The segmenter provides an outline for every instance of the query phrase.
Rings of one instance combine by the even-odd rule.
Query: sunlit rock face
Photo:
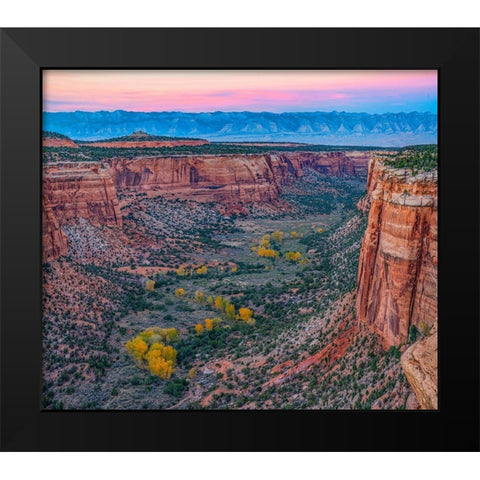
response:
[[[411,324],[423,328],[432,326],[437,318],[437,172],[429,172],[412,176],[407,170],[391,168],[385,165],[380,157],[374,157],[370,163],[367,183],[368,195],[359,202],[359,208],[369,212],[368,223],[362,245],[359,264],[356,306],[358,319],[366,323],[381,336],[385,347],[402,344],[407,341]]]
[[[87,219],[93,224],[99,224],[122,227],[122,219],[116,190],[109,172],[96,162],[61,162],[45,165],[43,171],[43,193],[55,215],[60,225],[81,218]]]

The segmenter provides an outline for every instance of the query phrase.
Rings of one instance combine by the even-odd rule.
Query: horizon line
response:
[[[411,114],[415,113],[422,114],[431,114],[438,115],[438,112],[428,111],[419,111],[415,110],[409,111],[403,111],[397,112],[387,111],[380,113],[373,113],[358,111],[332,110],[298,111],[287,111],[277,112],[262,110],[263,111],[241,110],[219,110],[195,112],[191,111],[169,110],[153,110],[149,111],[137,110],[130,110],[116,109],[114,110],[88,110],[54,111],[42,110],[42,113],[64,113],[68,114],[73,113],[114,113],[118,112],[131,113],[170,113],[195,115],[219,113],[237,113],[270,114],[274,115],[291,114],[296,114],[300,113],[304,114],[327,113],[337,113],[373,115],[380,115],[391,114],[395,115],[402,114]]]

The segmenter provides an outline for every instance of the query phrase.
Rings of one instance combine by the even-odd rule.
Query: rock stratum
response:
[[[366,177],[370,152],[332,152],[324,153],[302,152],[290,152],[281,154],[243,155],[162,156],[129,158],[114,158],[99,162],[59,162],[46,164],[43,169],[44,218],[43,231],[46,258],[55,258],[66,253],[65,237],[61,230],[62,225],[83,217],[93,224],[122,227],[122,217],[117,193],[129,191],[151,195],[172,195],[178,198],[187,198],[202,202],[214,202],[225,205],[264,203],[275,205],[278,201],[282,186],[303,175],[306,168],[314,169],[325,175],[339,176],[350,175]]]
[[[47,199],[56,217],[61,225],[80,218],[86,218],[94,224],[122,227],[122,218],[116,190],[109,172],[96,162],[58,162],[60,163],[45,165],[43,173],[43,194]]]
[[[44,194],[42,202],[42,224],[43,228],[42,237],[42,242],[43,246],[42,253],[42,257],[43,263],[50,261],[67,254],[68,250],[68,240],[66,235],[61,229],[57,218],[53,212],[48,198]]]
[[[422,409],[438,409],[438,341],[437,324],[435,324],[428,336],[416,342],[405,351],[401,357],[401,363],[406,377],[415,393]]]
[[[437,171],[411,175],[405,169],[397,169],[385,165],[380,157],[374,157],[370,163],[367,185],[367,197],[359,203],[359,207],[365,211],[369,208],[368,223],[362,245],[359,263],[356,307],[359,320],[366,323],[380,335],[386,347],[403,344],[408,340],[410,326],[414,325],[420,329],[431,327],[437,318]]]
[[[117,158],[107,160],[103,163],[109,171],[118,190],[131,189],[147,192],[153,195],[166,193],[199,201],[209,201],[227,204],[265,202],[274,203],[278,198],[282,186],[303,175],[305,168],[311,168],[323,174],[336,176],[351,175],[366,175],[369,157],[369,152],[337,152],[322,153],[301,152],[288,153],[221,155],[162,156],[131,159]]]

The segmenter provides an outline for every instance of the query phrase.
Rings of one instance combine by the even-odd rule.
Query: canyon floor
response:
[[[277,206],[257,205],[229,212],[217,205],[129,191],[118,194],[124,223],[121,229],[95,225],[83,218],[62,227],[68,238],[68,255],[44,264],[44,409],[409,409],[414,398],[400,366],[400,351],[395,346],[385,351],[374,333],[355,320],[355,293],[359,254],[367,217],[355,207],[367,188],[365,178],[324,176],[312,170],[283,189]],[[172,344],[178,353],[176,370],[170,379],[162,379],[137,366],[125,348],[126,342],[150,327],[177,328],[180,339]],[[207,300],[199,301],[196,292],[202,292],[205,298],[223,296],[238,308],[252,309],[255,325],[234,319],[223,319],[220,327],[197,334],[194,326],[220,314]],[[282,241],[269,240],[271,248],[280,253],[278,258],[259,257],[258,248],[264,236],[276,231],[283,232]],[[301,252],[300,261],[287,261],[285,252]],[[150,292],[145,287],[146,278],[156,281]],[[206,273],[196,271],[206,265]]]

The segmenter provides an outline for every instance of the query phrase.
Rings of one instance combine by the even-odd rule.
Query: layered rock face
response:
[[[435,324],[431,331],[430,335],[418,341],[411,346],[402,354],[401,361],[406,377],[413,389],[422,409],[438,409],[438,341],[437,324]]]
[[[210,155],[208,156],[171,156],[151,157],[131,159],[113,159],[104,161],[118,190],[131,189],[157,194],[172,194],[179,197],[190,198],[199,201],[211,201],[224,203],[251,202],[274,202],[278,196],[278,188],[275,176],[264,155]]]
[[[276,155],[271,157],[279,157],[281,162],[292,165],[295,171],[297,176],[302,176],[304,168],[310,168],[329,176],[367,176],[369,161],[373,152],[359,152],[354,151],[350,152],[327,152],[323,153],[309,152],[289,152]]]
[[[83,217],[93,224],[122,227],[122,218],[117,193],[126,190],[145,192],[152,196],[161,195],[172,195],[176,197],[193,199],[202,202],[214,202],[228,205],[260,203],[276,204],[283,185],[303,175],[306,168],[314,169],[325,175],[366,175],[369,152],[332,152],[324,153],[302,152],[287,152],[279,154],[239,155],[165,156],[109,159],[102,162],[62,162],[46,164],[43,169],[44,219],[44,253],[50,260],[66,253],[66,238],[60,229],[62,225]]]
[[[367,228],[362,245],[359,263],[356,309],[359,320],[365,322],[381,336],[385,347],[403,344],[408,340],[409,329],[412,324],[421,328],[433,325],[437,318],[437,173],[431,172],[412,176],[405,170],[392,168],[385,165],[380,157],[374,157],[370,163],[368,178],[368,196],[359,203],[359,207],[365,211],[370,208]]]
[[[101,167],[99,163],[93,162],[75,163],[61,162],[44,166],[43,175],[43,194],[59,222],[60,226],[68,222],[81,218],[86,218],[93,224],[100,224],[121,227],[123,223],[116,191],[109,172]]]
[[[42,202],[42,247],[43,263],[53,260],[63,255],[66,255],[68,250],[68,240],[66,235],[60,228],[58,221],[52,209],[48,199],[44,195]]]
[[[305,152],[289,152],[278,154],[240,155],[164,156],[129,159],[119,158],[109,159],[104,162],[112,177],[117,189],[132,189],[148,192],[153,195],[167,193],[182,197],[188,197],[200,201],[211,201],[225,203],[233,203],[276,202],[281,186],[302,175],[305,168],[312,168],[326,175],[366,175],[369,157],[369,152],[342,152],[321,153]]]

